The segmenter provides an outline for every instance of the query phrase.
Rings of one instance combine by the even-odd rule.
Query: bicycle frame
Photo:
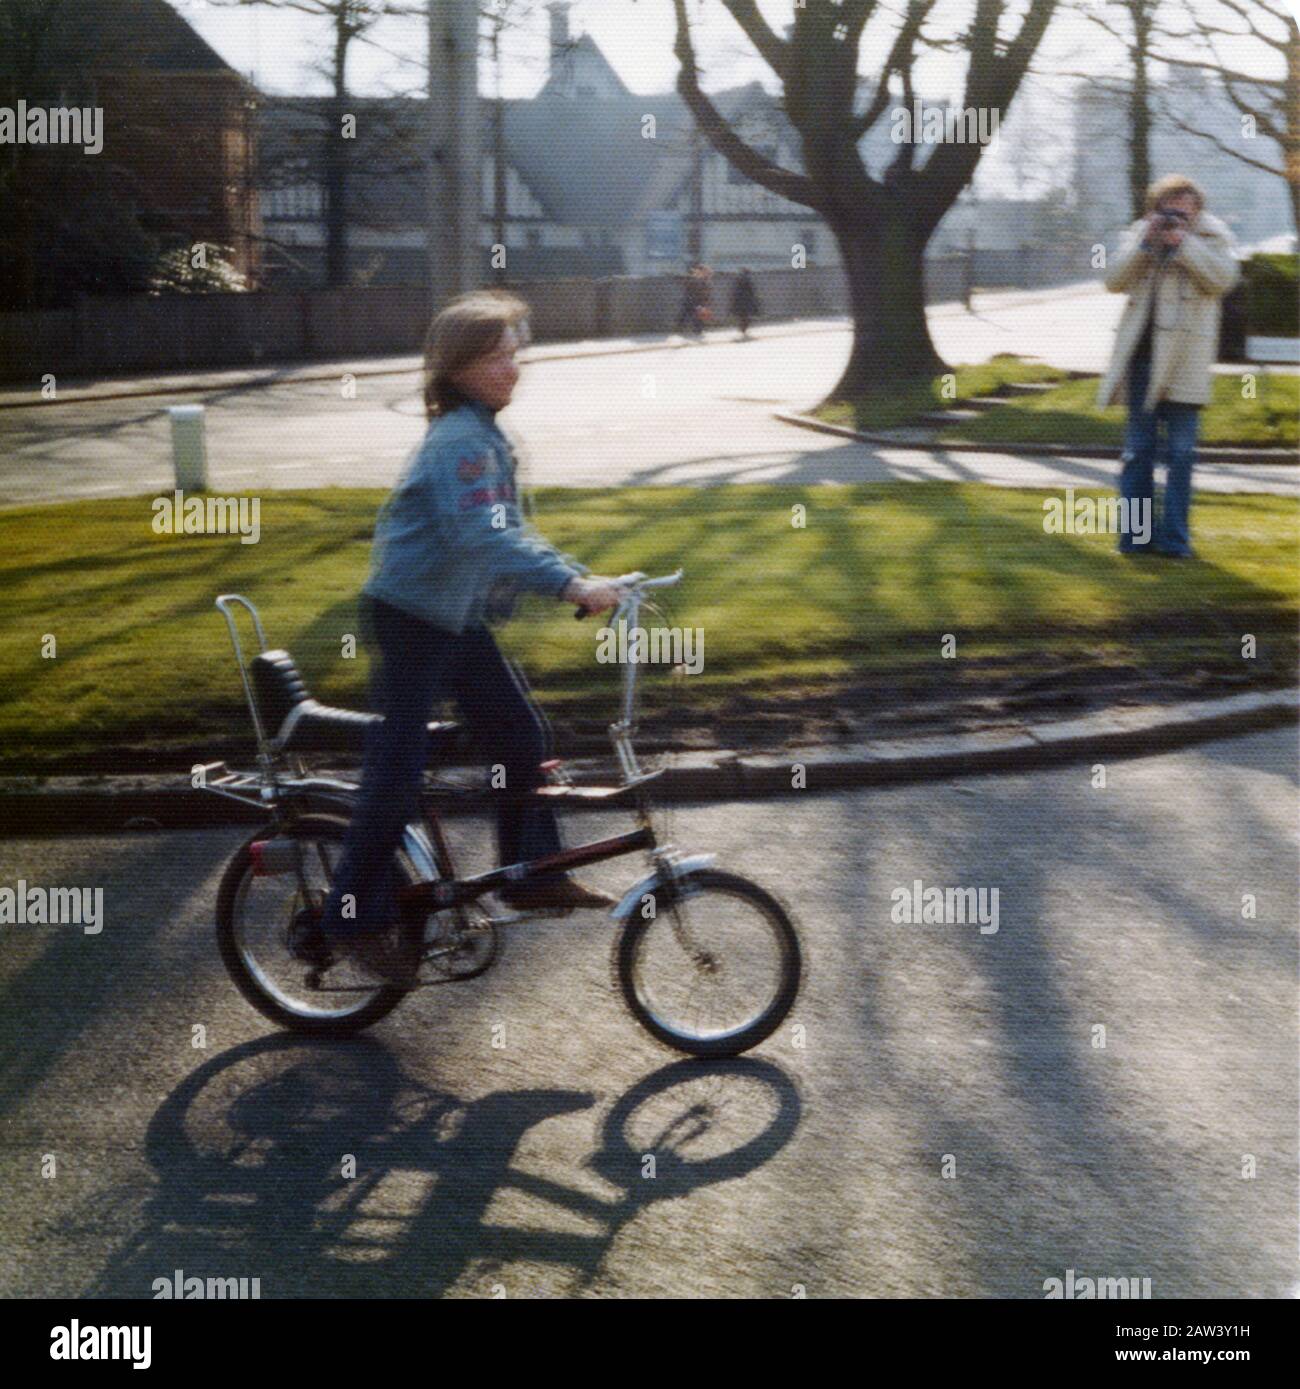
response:
[[[658,843],[645,790],[661,773],[642,770],[633,742],[636,726],[637,662],[625,663],[620,717],[607,727],[622,779],[613,787],[576,787],[561,773],[551,771],[549,783],[523,796],[533,802],[594,805],[632,794],[639,828],[628,833],[576,846],[542,858],[509,865],[465,879],[458,879],[431,792],[420,796],[420,818],[405,826],[403,848],[423,880],[397,892],[403,905],[434,912],[463,906],[498,888],[521,885],[540,876],[646,850],[652,871],[627,891],[610,915],[623,921],[646,890],[714,860],[716,855],[681,856],[672,845]],[[268,734],[245,663],[233,609],[237,603],[250,614],[261,652],[268,650],[265,633],[254,605],[240,594],[222,594],[215,601],[227,623],[256,736],[258,772],[233,772],[221,761],[197,769],[202,788],[258,808],[269,815],[276,829],[294,820],[300,806],[335,808],[350,817],[359,787],[352,781],[309,773],[301,757],[279,752]],[[614,581],[627,592],[609,620],[637,626],[646,591],[679,583],[683,570],[655,580],[637,572]],[[538,914],[525,912],[492,919],[498,924],[528,919]],[[434,780],[444,794],[454,786]]]

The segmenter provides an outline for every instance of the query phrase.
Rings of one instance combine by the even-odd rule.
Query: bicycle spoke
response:
[[[685,1050],[726,1052],[731,1040],[760,1028],[765,1036],[775,1009],[787,1010],[791,965],[788,926],[763,895],[742,881],[723,874],[702,875],[644,925],[635,927],[624,985],[631,1004],[651,1029]]]

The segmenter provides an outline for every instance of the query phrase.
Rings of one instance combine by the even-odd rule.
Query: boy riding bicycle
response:
[[[377,518],[371,572],[362,591],[362,613],[367,639],[380,659],[372,683],[372,704],[385,717],[367,735],[360,796],[320,924],[331,947],[386,983],[408,984],[410,968],[393,958],[382,930],[391,921],[394,858],[405,825],[418,814],[418,794],[428,754],[427,724],[437,703],[452,697],[481,752],[504,767],[506,795],[497,809],[497,844],[500,865],[543,857],[563,847],[552,808],[515,799],[546,780],[540,765],[551,755],[549,726],[518,668],[501,654],[488,624],[509,616],[519,590],[549,595],[595,614],[618,605],[619,590],[546,542],[524,522],[517,500],[514,455],[494,416],[509,403],[520,372],[514,357],[524,338],[527,304],[512,295],[477,290],[453,300],[435,317],[426,346],[425,406],[431,425]],[[559,909],[612,905],[614,900],[563,875],[552,875],[499,893],[509,907]]]

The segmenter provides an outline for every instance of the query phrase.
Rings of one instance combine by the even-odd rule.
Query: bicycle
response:
[[[396,860],[395,910],[384,928],[420,988],[482,976],[498,957],[500,929],[565,913],[546,909],[490,913],[479,899],[503,886],[645,850],[650,870],[628,889],[609,913],[619,928],[612,950],[615,975],[627,1006],[651,1036],[697,1058],[735,1056],[759,1044],[781,1026],[797,996],[802,970],[800,939],[785,908],[772,894],[739,875],[711,867],[717,855],[682,852],[656,835],[650,790],[664,771],[643,769],[634,747],[638,662],[624,662],[621,715],[608,729],[620,772],[618,785],[576,786],[557,759],[542,765],[546,782],[521,798],[589,808],[631,802],[637,829],[465,878],[458,877],[437,807],[439,799],[476,800],[476,789],[444,775],[426,773],[417,817],[406,826]],[[215,602],[227,622],[258,748],[256,771],[236,771],[220,761],[195,769],[194,782],[204,789],[256,807],[271,822],[235,851],[217,893],[217,935],[223,962],[245,999],[272,1022],[307,1035],[338,1037],[355,1033],[388,1015],[409,991],[360,975],[346,983],[350,962],[334,959],[317,926],[359,788],[354,781],[311,771],[306,760],[319,753],[361,753],[367,728],[383,716],[327,707],[312,698],[289,652],[269,648],[257,609],[240,594],[222,594]],[[638,572],[614,581],[623,596],[612,617],[635,631],[643,607],[659,612],[646,593],[681,581],[682,570],[653,580]],[[430,762],[446,761],[459,739],[456,723],[430,723]],[[233,608],[248,610],[260,651],[246,663]],[[737,997],[750,984],[752,998]]]

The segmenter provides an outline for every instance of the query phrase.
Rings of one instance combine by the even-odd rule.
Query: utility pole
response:
[[[690,191],[690,218],[688,230],[688,249],[691,263],[699,263],[703,258],[702,250],[703,232],[703,171],[704,165],[703,142],[698,125],[692,120],[690,131],[690,150],[691,168]]]
[[[451,298],[481,284],[481,270],[478,237],[481,196],[481,168],[477,79],[478,18],[475,0],[428,0],[428,215],[427,219],[431,309],[434,313]]]
[[[963,306],[967,312],[971,312],[975,282],[975,265],[978,246],[977,229],[977,221],[978,207],[973,180],[963,196],[969,212],[966,240],[966,249],[963,261],[963,277],[962,298]]]
[[[492,32],[492,57],[495,86],[492,114],[492,151],[494,174],[493,201],[493,244],[506,247],[507,173],[505,156],[504,105],[501,93],[501,66],[500,43],[501,25],[495,14]],[[494,283],[501,284],[510,273],[507,265],[492,270]]]

